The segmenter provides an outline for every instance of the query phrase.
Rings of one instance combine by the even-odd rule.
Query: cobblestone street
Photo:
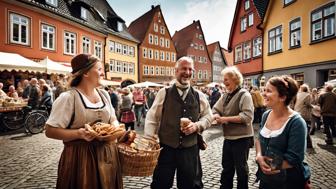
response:
[[[10,135],[0,136],[0,189],[23,188],[55,188],[57,173],[57,166],[63,145],[61,141],[54,140],[46,138],[44,134],[38,134],[33,136],[22,134],[14,134]],[[312,168],[312,183],[314,188],[333,188],[336,184],[336,150],[335,146],[325,146],[321,133],[318,132],[316,135],[312,136],[314,143],[315,150],[309,150],[306,155],[306,160]],[[203,175],[204,188],[208,189],[219,188],[219,181],[221,169],[221,156],[223,137],[216,137],[209,142],[209,146],[207,150],[201,153],[204,176]],[[125,188],[131,189],[140,188],[148,188],[151,181],[151,177],[125,177],[124,182]],[[254,148],[250,152],[249,167],[250,165],[250,188],[257,188],[257,184],[254,184],[256,168],[254,160],[255,156]]]

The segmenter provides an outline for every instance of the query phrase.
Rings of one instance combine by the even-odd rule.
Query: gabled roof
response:
[[[190,46],[190,45],[192,42],[194,35],[191,35],[190,32],[194,32],[193,31],[195,27],[193,26],[197,23],[194,21],[193,23],[187,26],[179,31],[175,31],[175,32],[172,38],[173,41],[177,51],[177,56],[178,58],[182,56],[187,54],[187,51]],[[199,22],[198,20],[197,22]]]
[[[197,26],[201,27],[199,29],[203,37],[203,39],[205,47],[204,47],[207,53],[210,63],[212,62],[207,48],[204,34],[202,29],[201,24],[199,20],[195,21],[193,21],[193,23],[178,31],[177,30],[172,38],[172,39],[176,48],[177,54],[177,58],[187,55],[187,51],[189,47],[190,49],[190,44],[192,43],[194,36],[196,26]]]
[[[206,43],[203,31],[199,20],[195,21],[193,21],[193,23],[178,31],[176,31],[172,38],[173,41],[177,51],[177,56],[178,58],[183,56],[186,55],[187,55],[187,51],[194,38],[194,35],[196,26],[198,26],[200,27],[200,31],[203,37],[204,42],[205,46],[205,49],[207,53],[209,58],[210,58],[209,53],[206,47]]]
[[[225,59],[227,66],[233,66],[233,53],[231,52],[227,52],[229,51],[223,48],[221,48],[222,53]]]
[[[260,18],[263,20],[264,17],[266,13],[269,2],[269,0],[253,0],[253,2],[256,8]]]
[[[157,7],[152,6],[152,9],[141,16],[135,20],[129,25],[128,30],[135,38],[141,42],[143,41],[146,35],[148,29],[151,23],[156,12],[156,11],[160,11],[160,5],[155,6]]]
[[[235,9],[234,18],[233,18],[231,27],[229,39],[228,44],[228,51],[231,52],[232,50],[231,43],[232,45],[232,40],[234,33],[235,26],[240,20],[240,18],[238,18],[239,11],[241,6],[244,1],[240,0],[237,0],[236,6]],[[269,0],[253,0],[253,3],[257,10],[259,16],[263,21],[263,17],[264,17],[267,10],[267,5],[268,7]]]
[[[219,41],[212,43],[208,45],[207,46],[208,51],[211,59],[212,58],[213,58],[214,53],[216,49],[216,45],[217,46],[222,58],[223,58],[224,64],[227,65],[225,57],[222,51],[222,49],[220,45]]]

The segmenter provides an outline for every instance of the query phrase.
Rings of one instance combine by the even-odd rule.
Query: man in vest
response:
[[[172,188],[175,172],[177,170],[177,187],[180,189],[190,189],[203,188],[202,179],[202,171],[200,162],[199,149],[197,142],[197,133],[200,133],[211,125],[212,115],[209,103],[203,93],[194,89],[190,85],[190,81],[194,67],[193,60],[188,57],[181,57],[176,63],[175,67],[176,71],[175,75],[176,79],[171,87],[161,89],[158,93],[150,110],[148,111],[145,123],[145,135],[152,136],[158,135],[161,147],[163,148],[160,154],[158,162],[153,175],[153,179],[151,184],[151,188],[156,189],[165,189]],[[192,121],[185,127],[181,130],[180,123],[180,118],[187,118]]]

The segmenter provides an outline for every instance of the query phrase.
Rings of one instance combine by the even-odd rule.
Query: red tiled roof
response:
[[[228,66],[233,66],[233,53],[231,52],[227,52],[229,51],[223,48],[221,48],[223,54],[225,59]]]
[[[198,20],[197,22],[193,22],[193,23],[180,30],[175,32],[172,38],[173,41],[177,51],[177,57],[179,58],[182,56],[187,55],[187,51],[190,46],[191,43],[194,35],[190,35],[190,33],[194,33],[191,31],[193,31],[195,27],[194,25],[197,24]]]
[[[133,36],[141,42],[143,41],[146,35],[147,30],[150,25],[156,11],[160,11],[160,5],[156,5],[158,6],[152,7],[152,9],[141,16],[135,20],[129,25],[128,30]]]

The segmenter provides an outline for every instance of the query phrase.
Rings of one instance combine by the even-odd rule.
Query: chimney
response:
[[[151,5],[151,9],[154,9],[154,5]]]

